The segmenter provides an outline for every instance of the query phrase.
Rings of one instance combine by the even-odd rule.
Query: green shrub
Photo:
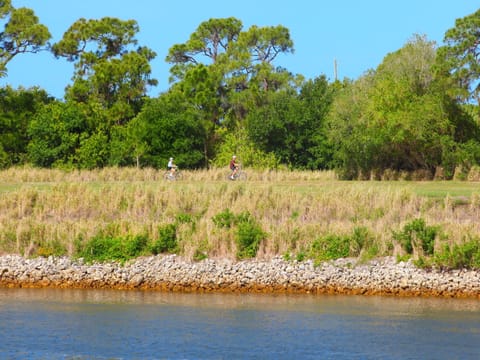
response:
[[[176,223],[183,224],[189,223],[193,223],[194,221],[193,215],[185,213],[181,213],[177,215],[175,219]]]
[[[428,258],[424,256],[420,256],[419,258],[413,261],[413,263],[416,267],[425,269],[427,268],[431,268],[433,262],[431,258]]]
[[[315,239],[311,245],[308,254],[308,256],[318,262],[356,256],[362,256],[362,260],[370,259],[376,256],[379,251],[378,246],[375,242],[373,237],[366,227],[355,227],[351,235],[333,235],[331,234]]]
[[[248,138],[247,130],[240,128],[233,132],[227,132],[223,129],[218,130],[216,136],[224,139],[216,151],[216,155],[212,162],[212,164],[218,167],[223,167],[228,163],[231,158],[232,154],[237,154],[242,162],[243,166],[259,169],[276,169],[280,163],[274,154],[275,153],[262,151],[255,143]]]
[[[399,262],[406,262],[411,259],[411,255],[409,254],[405,254],[403,255],[397,255],[396,257],[396,261]]]
[[[208,256],[206,252],[201,250],[197,248],[194,253],[193,258],[194,261],[201,261],[208,258]]]
[[[457,269],[463,268],[480,269],[480,240],[477,238],[463,242],[462,244],[454,244],[452,247],[447,244],[443,246],[442,250],[435,254],[433,259],[433,263],[442,268]]]
[[[311,257],[317,261],[322,261],[348,257],[350,254],[350,239],[348,236],[328,235],[327,236],[316,239],[312,242],[310,253]]]
[[[236,225],[236,232],[237,258],[241,259],[248,258],[252,258],[256,256],[260,243],[266,236],[266,234],[251,214],[247,211],[236,215],[227,209],[222,212],[214,216],[212,220],[216,226],[223,228],[232,228]]]
[[[216,226],[225,228],[229,228],[237,222],[236,216],[227,208],[223,212],[219,213],[212,218],[212,220]]]
[[[177,243],[176,224],[167,224],[159,227],[158,230],[159,235],[157,240],[151,245],[150,250],[154,255],[166,252],[175,252],[177,249]]]
[[[298,253],[297,253],[296,257],[296,261],[301,262],[305,260],[306,258],[306,253],[302,251]]]
[[[434,226],[427,226],[423,219],[415,219],[404,226],[403,230],[399,232],[393,232],[393,236],[394,240],[398,241],[402,247],[408,254],[412,254],[415,247],[420,247],[425,255],[433,255],[434,251],[434,244],[439,228]]]
[[[117,237],[98,235],[89,240],[85,244],[77,243],[77,248],[76,252],[77,256],[83,258],[88,263],[96,261],[100,262],[109,261],[116,261],[123,262],[136,257],[146,252],[147,245],[148,241],[146,237],[142,235],[122,237]]]
[[[371,243],[371,244],[365,247],[363,252],[361,252],[360,256],[360,260],[363,261],[367,261],[372,259],[378,256],[379,252],[380,252],[378,244],[377,244],[374,242]]]
[[[250,219],[246,221],[242,221],[238,223],[238,227],[236,240],[237,246],[237,257],[240,259],[248,258],[252,258],[256,256],[260,243],[265,237],[266,234],[264,232],[254,219]]]
[[[363,248],[367,247],[372,243],[372,239],[367,228],[365,227],[355,227],[352,234],[350,238],[350,256],[358,256]]]
[[[126,258],[132,258],[140,255],[145,252],[145,248],[147,250],[148,240],[147,236],[143,235],[137,235],[133,237],[127,237],[123,242],[124,250],[123,248],[124,252]]]

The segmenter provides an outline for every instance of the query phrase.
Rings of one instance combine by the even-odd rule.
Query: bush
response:
[[[427,226],[423,219],[415,219],[404,226],[403,230],[399,232],[393,232],[393,236],[394,240],[398,241],[404,250],[409,254],[413,254],[414,247],[415,248],[421,249],[425,255],[433,255],[434,251],[434,244],[439,228],[432,226]]]
[[[201,261],[207,259],[208,257],[207,253],[205,251],[201,251],[203,250],[197,248],[194,253],[193,256],[193,260],[196,261]]]
[[[237,222],[236,216],[229,209],[225,209],[223,212],[219,213],[212,218],[212,220],[216,226],[225,228],[229,228]]]
[[[264,232],[254,219],[249,216],[238,223],[238,228],[236,240],[237,246],[237,257],[240,259],[248,258],[252,258],[256,256],[260,243],[265,237],[266,234]]]
[[[233,154],[236,154],[241,159],[243,167],[250,167],[258,169],[277,169],[280,163],[273,153],[265,152],[261,150],[249,139],[245,129],[239,129],[233,133],[223,133],[223,130],[216,135],[223,138],[223,140],[216,151],[216,155],[212,162],[213,165],[217,167],[223,167],[227,166]]]
[[[266,234],[261,227],[249,212],[244,212],[236,215],[227,209],[222,212],[214,216],[212,220],[216,226],[223,228],[231,228],[235,225],[237,231],[236,236],[237,254],[237,258],[241,259],[248,258],[252,258],[256,256],[260,243],[266,236]]]
[[[476,238],[466,241],[459,245],[455,244],[451,247],[447,244],[443,246],[442,250],[434,256],[433,263],[442,268],[455,269],[465,268],[478,269],[480,268],[480,240]]]
[[[115,261],[124,262],[140,255],[146,251],[148,241],[146,237],[142,235],[122,237],[117,237],[98,235],[89,240],[86,244],[77,243],[77,256],[83,258],[88,263],[96,261],[100,262],[109,261]]]
[[[348,236],[329,235],[319,238],[313,241],[310,251],[310,256],[316,261],[322,261],[331,260],[348,257],[350,254],[350,239]]]
[[[318,262],[343,258],[363,255],[363,259],[368,259],[374,257],[378,252],[378,247],[375,243],[367,228],[363,227],[355,227],[351,235],[334,235],[330,234],[323,237],[318,238],[314,240],[310,248],[309,257]]]
[[[176,216],[175,221],[176,223],[183,224],[190,223],[194,223],[195,219],[194,218],[191,214],[185,213],[180,213]]]
[[[365,227],[356,227],[353,229],[353,233],[350,238],[350,251],[351,255],[355,256],[359,255],[362,249],[371,243],[371,238],[369,234],[368,229]]]
[[[151,251],[154,255],[165,252],[175,252],[177,249],[177,238],[176,231],[177,227],[176,224],[168,224],[159,227],[158,232],[159,233],[158,238],[152,245],[150,248]]]

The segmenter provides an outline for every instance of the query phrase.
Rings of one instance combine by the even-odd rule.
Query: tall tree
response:
[[[170,80],[175,83],[174,90],[182,93],[181,97],[185,98],[200,114],[199,120],[203,124],[206,136],[204,143],[205,164],[209,163],[211,150],[220,137],[216,135],[218,127],[228,126],[233,129],[238,120],[244,119],[249,109],[254,108],[262,98],[261,91],[276,91],[289,81],[291,75],[282,69],[279,70],[272,65],[278,54],[293,52],[293,43],[290,38],[288,29],[281,26],[260,28],[255,26],[245,32],[242,31],[242,22],[234,17],[220,19],[211,19],[200,24],[186,43],[173,45],[170,49],[165,61],[172,63]]]
[[[75,22],[64,34],[62,39],[51,47],[56,57],[64,57],[70,61],[75,62],[75,72],[73,78],[73,83],[66,91],[66,99],[78,102],[97,104],[106,111],[112,124],[122,124],[127,122],[135,116],[140,110],[148,87],[156,85],[158,81],[150,78],[151,68],[149,62],[157,55],[147,47],[138,46],[135,36],[139,30],[138,24],[133,20],[124,21],[114,18],[106,17],[99,20],[87,20],[82,18]]]
[[[264,104],[251,110],[247,116],[245,124],[250,138],[260,149],[268,153],[273,153],[283,163],[298,169],[324,169],[329,167],[331,162],[331,152],[327,139],[325,127],[327,115],[333,100],[333,86],[328,84],[325,75],[305,83],[299,93],[292,91],[268,92]]]
[[[42,50],[46,50],[48,46],[48,41],[51,37],[49,30],[45,25],[39,23],[39,18],[35,15],[33,10],[24,7],[18,8],[13,7],[10,0],[0,0],[0,24],[3,24],[4,28],[0,35],[0,77],[7,76],[7,64],[16,56],[23,53],[35,53]]]
[[[15,90],[8,86],[0,89],[0,168],[24,163],[27,159],[27,146],[30,139],[27,132],[30,121],[43,106],[53,101],[53,98],[49,97],[45,91],[37,88],[27,89],[19,89]]]
[[[171,71],[171,81],[182,81],[186,79],[189,73],[198,66],[206,66],[205,78],[208,82],[217,99],[217,107],[212,114],[212,121],[218,123],[224,121],[227,114],[232,112],[232,98],[235,94],[250,89],[276,90],[287,83],[292,75],[280,68],[275,68],[273,62],[279,54],[293,52],[293,43],[290,37],[288,29],[282,26],[260,28],[255,26],[246,31],[242,31],[242,22],[234,18],[227,18],[223,19],[211,19],[201,24],[186,43],[174,45],[169,51],[166,61],[172,64]],[[190,86],[190,90],[184,87],[186,91],[196,91],[197,86]],[[245,114],[242,112],[234,112],[236,114]]]
[[[239,38],[230,52],[234,60],[232,69],[233,79],[237,81],[236,87],[240,87],[239,78],[244,80],[243,86],[248,86],[247,82],[255,82],[255,85],[265,90],[276,90],[284,85],[289,81],[290,74],[282,69],[273,67],[273,61],[281,54],[294,53],[293,42],[290,37],[289,30],[283,26],[279,25],[278,26],[262,27],[254,26],[250,27],[247,31],[240,33]]]
[[[128,153],[140,166],[151,166],[157,168],[166,167],[169,157],[175,157],[176,164],[185,168],[195,168],[203,165],[204,130],[198,120],[198,112],[186,101],[175,94],[168,92],[155,99],[150,99],[145,105],[140,113],[128,124],[125,144],[128,148]]]
[[[438,48],[438,67],[445,74],[451,74],[457,86],[462,90],[455,94],[462,100],[467,101],[473,98],[476,99],[477,104],[480,104],[480,9],[474,13],[455,21],[455,26],[446,32],[444,38],[445,46]]]
[[[31,139],[28,145],[28,153],[29,159],[34,165],[42,167],[65,166],[76,166],[75,153],[80,146],[80,142],[88,127],[88,121],[84,111],[76,103],[65,103],[57,101],[44,106],[33,118],[28,127],[28,133]]]
[[[243,26],[241,21],[235,18],[231,17],[222,19],[211,19],[200,24],[194,33],[192,33],[188,41],[182,44],[175,44],[169,50],[166,61],[173,64],[170,70],[172,82],[184,79],[188,70],[192,67],[202,63],[206,65],[218,64],[226,61],[221,58],[225,58],[228,50],[238,38]]]
[[[335,146],[337,164],[346,178],[353,178],[359,176],[369,176],[372,170],[379,171],[390,169],[401,171],[425,170],[433,174],[438,165],[451,165],[450,154],[455,151],[456,142],[469,140],[462,134],[465,127],[472,129],[470,137],[475,134],[467,118],[461,110],[447,94],[446,84],[443,79],[434,77],[434,68],[436,52],[435,44],[420,36],[416,36],[398,51],[387,55],[377,69],[349,85],[337,96],[331,112],[329,137]]]

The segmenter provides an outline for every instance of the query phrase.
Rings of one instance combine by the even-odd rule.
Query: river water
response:
[[[134,291],[96,290],[12,289],[0,289],[0,359],[69,359],[74,360],[105,359],[480,359],[480,300],[403,298],[348,296],[319,296],[192,294]]]

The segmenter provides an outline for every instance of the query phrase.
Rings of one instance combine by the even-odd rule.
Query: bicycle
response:
[[[163,178],[168,181],[172,181],[181,180],[183,176],[181,171],[178,168],[176,171],[172,173],[170,170],[168,170],[164,173]]]
[[[234,181],[243,181],[247,180],[247,173],[239,166],[237,171],[234,176],[233,174],[233,180],[231,177],[231,172],[228,174],[227,179],[227,180]]]

